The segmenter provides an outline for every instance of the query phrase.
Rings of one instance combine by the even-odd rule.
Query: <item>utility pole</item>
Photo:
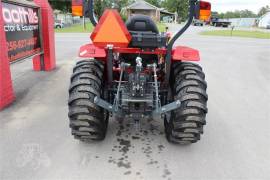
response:
[[[86,27],[85,16],[83,16],[83,29],[86,30]]]
[[[85,8],[87,8],[87,0],[82,0],[83,4],[83,29],[86,30],[86,26],[85,17]]]

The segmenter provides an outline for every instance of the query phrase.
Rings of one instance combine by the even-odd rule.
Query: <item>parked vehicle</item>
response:
[[[57,30],[58,29],[64,28],[64,23],[60,22],[62,21],[55,20],[54,26]]]
[[[204,24],[205,23],[201,20],[195,19],[193,21],[193,25],[196,26],[203,26]]]
[[[154,118],[164,120],[165,132],[168,141],[173,143],[182,144],[186,144],[195,143],[200,140],[203,131],[203,127],[206,123],[207,105],[208,96],[206,92],[207,86],[205,79],[205,75],[200,65],[191,61],[200,61],[199,51],[185,46],[179,46],[173,47],[176,41],[188,28],[192,23],[194,17],[201,18],[201,12],[211,14],[211,4],[207,2],[192,0],[189,1],[189,17],[188,21],[182,29],[173,37],[168,41],[169,36],[165,33],[160,33],[155,23],[150,17],[143,15],[133,15],[125,24],[116,10],[106,10],[98,23],[94,15],[94,10],[93,0],[90,0],[88,5],[90,9],[89,13],[90,19],[95,28],[91,35],[92,42],[81,47],[78,55],[85,60],[79,60],[73,69],[69,91],[69,112],[70,126],[74,137],[82,141],[90,141],[94,140],[99,141],[104,139],[107,131],[109,115],[114,115],[116,119],[120,118],[124,120],[128,118],[134,120],[134,124],[138,125],[142,121]]]
[[[232,24],[231,23],[230,21],[223,20],[225,19],[220,19],[216,17],[212,17],[211,20],[210,24],[213,26],[218,27],[228,27]]]

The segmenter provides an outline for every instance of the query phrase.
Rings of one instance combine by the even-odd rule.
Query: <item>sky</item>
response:
[[[254,13],[258,13],[261,7],[268,5],[270,6],[270,0],[205,0],[211,2],[213,11],[224,12],[228,11],[241,10],[247,9],[253,11]]]

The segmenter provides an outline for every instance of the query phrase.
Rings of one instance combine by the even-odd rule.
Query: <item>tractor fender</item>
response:
[[[88,44],[81,46],[79,52],[79,57],[86,58],[106,58],[106,53],[105,49],[100,48],[92,44]]]
[[[194,49],[184,46],[176,46],[172,51],[172,61],[200,61],[200,55],[198,50]]]

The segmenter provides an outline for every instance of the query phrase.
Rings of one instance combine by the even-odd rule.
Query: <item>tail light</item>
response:
[[[210,19],[211,15],[211,3],[204,1],[199,1],[196,7],[195,18],[201,20],[206,21]]]
[[[75,16],[83,16],[83,0],[72,0],[72,15]]]

